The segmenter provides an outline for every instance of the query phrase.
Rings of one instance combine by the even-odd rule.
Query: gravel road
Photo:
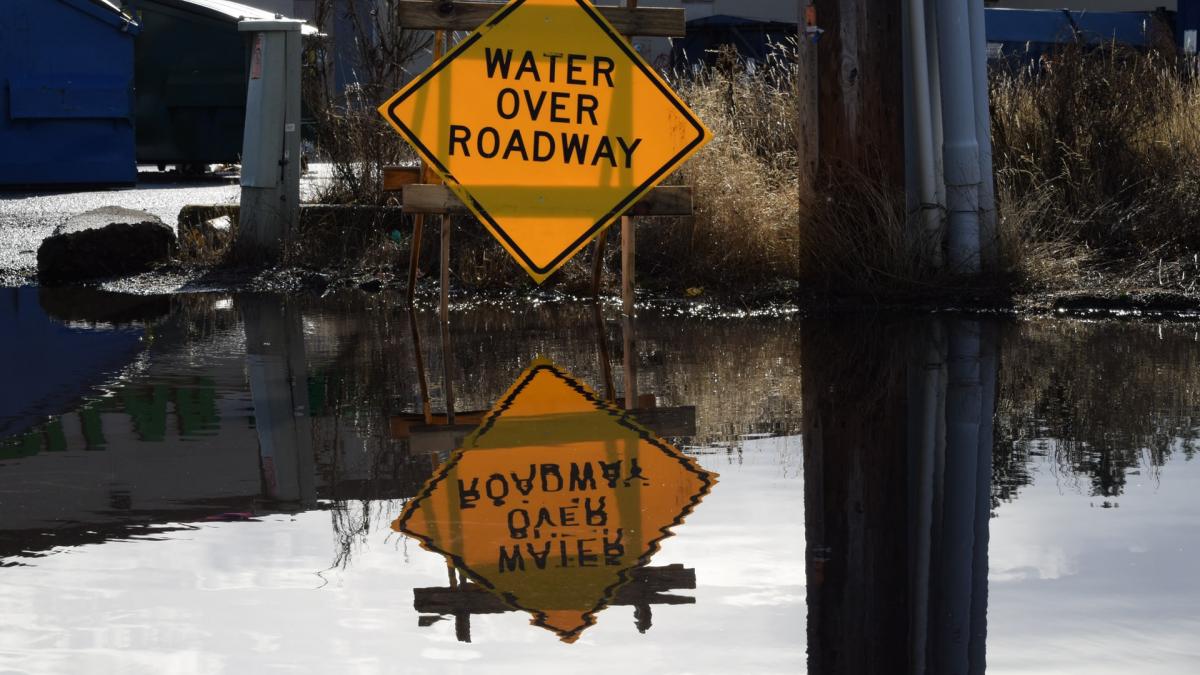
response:
[[[142,174],[144,180],[133,188],[81,191],[0,192],[0,287],[18,286],[29,282],[36,269],[36,252],[42,240],[70,217],[90,210],[110,206],[146,211],[175,227],[180,209],[187,204],[236,204],[241,196],[236,177],[225,180],[211,178],[191,181],[169,182],[151,172]],[[328,175],[328,167],[313,164],[303,180],[302,190],[307,194]]]

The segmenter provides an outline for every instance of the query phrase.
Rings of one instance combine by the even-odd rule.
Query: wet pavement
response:
[[[635,322],[582,303],[458,307],[446,327],[427,311],[408,312],[390,293],[301,296],[198,294],[148,299],[25,287],[0,291],[1,349],[8,359],[0,404],[0,673],[466,672],[791,673],[1191,673],[1200,668],[1200,580],[1193,572],[1200,527],[1198,448],[1200,335],[1192,324],[890,316],[803,319],[793,316],[699,317],[647,309]]]

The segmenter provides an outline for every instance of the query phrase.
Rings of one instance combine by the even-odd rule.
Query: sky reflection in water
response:
[[[571,305],[467,310],[445,332],[430,314],[409,315],[386,298],[179,297],[152,305],[108,298],[62,298],[45,289],[0,290],[0,324],[24,327],[4,334],[6,353],[43,366],[38,387],[6,381],[0,429],[0,672],[54,673],[433,672],[920,672],[1024,673],[1183,673],[1197,670],[1200,586],[1191,570],[1200,531],[1193,368],[1200,351],[1191,326],[900,318],[819,320],[669,318],[648,311],[631,333],[618,317]],[[514,545],[510,504],[463,510],[454,450],[468,446],[536,363],[549,364],[588,394],[580,401],[664,447],[697,470],[605,485],[602,456],[590,457],[596,485],[577,475],[580,498],[607,496],[604,528],[620,527],[637,549],[606,567],[603,548],[569,512],[570,465],[564,462],[565,494],[517,491],[553,516],[545,531],[574,543],[541,568],[526,552],[522,586],[499,580],[514,559],[490,561],[495,544]],[[482,500],[493,474],[525,476],[554,453],[625,452],[623,442],[578,421],[564,398],[550,395],[555,414],[524,409],[534,436],[506,435],[479,473]],[[447,505],[431,522],[450,538],[423,542],[395,530],[420,493]],[[586,618],[583,630],[546,630],[546,608]],[[714,476],[708,489],[688,485],[686,476]],[[446,476],[443,492],[428,490],[427,479]],[[24,334],[66,337],[19,342]],[[56,358],[63,349],[91,359]]]

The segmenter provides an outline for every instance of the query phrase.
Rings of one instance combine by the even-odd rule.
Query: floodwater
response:
[[[629,323],[612,309],[559,303],[457,308],[448,327],[427,311],[408,312],[392,296],[189,295],[155,299],[26,287],[0,294],[0,673],[798,673],[1200,673],[1200,462],[1193,461],[1200,435],[1200,329],[1191,324],[889,316],[808,319],[786,316],[705,317],[651,308]]]

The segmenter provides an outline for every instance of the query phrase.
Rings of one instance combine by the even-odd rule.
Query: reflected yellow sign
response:
[[[380,111],[537,282],[543,281],[704,145],[711,135],[667,84],[587,0],[512,0],[446,56],[380,107]]]
[[[392,528],[417,538],[428,549],[446,556],[453,564],[512,608],[532,613],[534,624],[554,631],[563,641],[574,642],[622,587],[633,579],[635,569],[647,564],[672,526],[679,525],[715,484],[715,476],[618,409],[604,401],[552,363],[540,360],[528,369],[465,442],[406,507]]]

